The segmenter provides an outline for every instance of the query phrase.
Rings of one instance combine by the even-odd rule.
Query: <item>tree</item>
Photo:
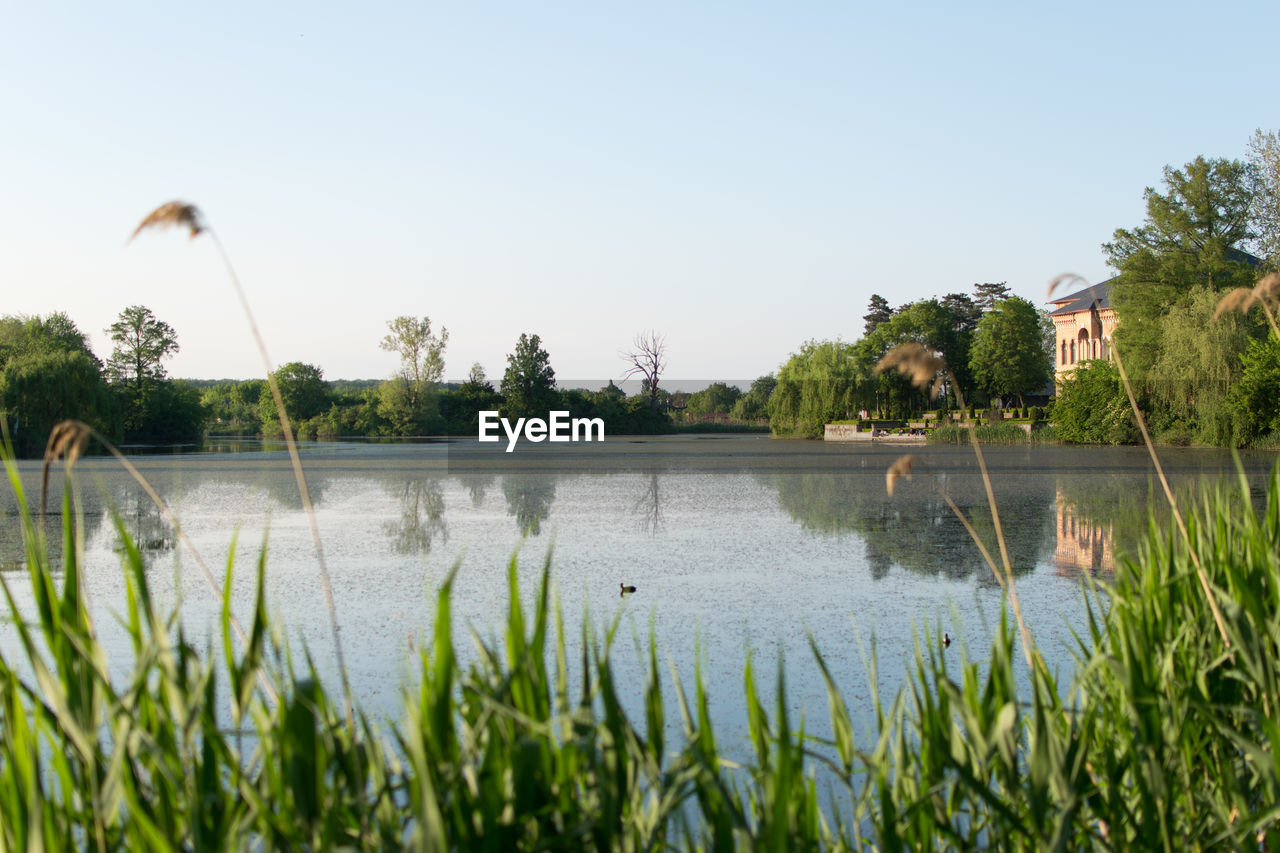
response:
[[[1229,311],[1215,318],[1215,311],[1220,295],[1198,286],[1169,311],[1161,323],[1161,351],[1149,374],[1150,403],[1155,414],[1150,425],[1154,430],[1175,427],[1195,430],[1200,440],[1219,445],[1231,443],[1233,430],[1231,413],[1226,401],[1230,389],[1242,372],[1242,360],[1251,338],[1261,332],[1256,311],[1249,315]]]
[[[322,369],[315,365],[298,362],[291,362],[281,366],[272,374],[279,389],[286,413],[295,428],[304,421],[329,410],[332,399],[330,385],[323,378]],[[259,404],[264,433],[278,433],[281,429],[278,416],[272,395],[262,393]]]
[[[995,282],[974,283],[975,303],[981,311],[986,312],[992,310],[995,304],[1009,298],[1010,294],[1007,282]]]
[[[978,386],[993,396],[1017,395],[1022,406],[1022,395],[1038,391],[1051,380],[1053,368],[1052,348],[1046,350],[1040,314],[1028,300],[1014,296],[997,303],[979,322],[974,337],[970,355],[971,371]]]
[[[1198,157],[1182,169],[1164,168],[1165,194],[1148,187],[1144,194],[1148,211],[1143,225],[1133,230],[1116,229],[1112,242],[1102,245],[1110,264],[1120,272],[1111,293],[1117,315],[1116,343],[1134,380],[1146,382],[1151,367],[1161,355],[1162,318],[1197,286],[1215,291],[1253,284],[1255,260],[1241,248],[1254,237],[1250,217],[1252,195],[1249,168],[1238,161]]]
[[[734,405],[731,416],[736,419],[746,421],[753,421],[768,417],[768,406],[770,398],[777,385],[777,378],[772,374],[768,374],[753,381],[749,389]]]
[[[555,397],[555,375],[549,361],[549,354],[542,348],[539,336],[522,333],[513,352],[507,356],[508,364],[501,383],[501,392],[506,400],[502,410],[507,417],[546,416]]]
[[[1232,443],[1241,447],[1261,436],[1280,430],[1280,342],[1269,336],[1262,340],[1251,340],[1242,359],[1242,373],[1239,380],[1230,390],[1227,403],[1233,417],[1233,430]]]
[[[1250,214],[1255,234],[1256,248],[1272,270],[1280,267],[1280,135],[1273,131],[1268,133],[1257,130],[1249,144],[1248,162],[1251,169],[1252,193]]]
[[[456,389],[442,394],[441,409],[447,433],[451,435],[477,435],[479,423],[478,413],[483,410],[494,410],[500,407],[502,399],[486,376],[482,365],[476,361],[471,367],[467,380]]]
[[[688,399],[685,411],[692,415],[701,415],[719,413],[728,414],[742,394],[741,389],[736,386],[730,386],[722,382],[716,382],[702,390],[691,394]]]
[[[871,368],[892,348],[905,342],[917,342],[944,356],[964,395],[969,396],[972,383],[968,354],[973,334],[960,330],[963,324],[953,311],[935,299],[918,301],[904,306],[887,322],[878,327],[874,333],[859,342],[859,360]],[[877,374],[868,385],[870,399],[864,399],[863,408],[884,410],[893,409],[901,415],[928,407],[927,395],[915,388],[894,370]]]
[[[1062,381],[1053,409],[1053,422],[1062,441],[1084,444],[1130,444],[1138,439],[1138,426],[1116,366],[1109,361],[1095,359],[1076,366],[1070,376]]]
[[[432,431],[437,426],[438,402],[433,391],[443,374],[444,367],[443,352],[448,340],[448,330],[442,328],[438,336],[432,333],[430,317],[417,318],[400,315],[387,323],[390,333],[386,335],[380,345],[383,350],[398,353],[401,359],[399,376],[379,388],[378,414],[387,420],[396,435],[421,435]]]
[[[822,435],[824,423],[849,418],[863,402],[857,391],[868,386],[870,365],[857,361],[855,346],[841,341],[810,341],[804,343],[779,370],[776,387],[769,401],[770,428],[774,434],[817,437]]]
[[[408,316],[399,316],[386,324],[390,330],[380,343],[381,350],[398,353],[401,359],[400,377],[409,382],[416,391],[420,391],[425,385],[440,382],[444,368],[443,352],[448,340],[448,330],[442,328],[438,336],[432,333],[430,318],[425,316],[420,319]]]
[[[642,387],[652,410],[657,410],[659,381],[665,366],[666,346],[664,337],[652,332],[637,334],[633,340],[634,350],[620,355],[630,366],[623,376],[623,379],[638,375],[642,378]]]
[[[872,294],[868,306],[868,313],[862,317],[865,322],[864,335],[870,335],[878,326],[891,318],[893,313],[888,302],[878,294]]]
[[[1103,359],[1095,359],[1079,365],[1061,384],[1053,410],[1053,416],[1060,438],[1067,442],[1101,444],[1125,444],[1134,442],[1139,434],[1127,394],[1122,385],[1117,367]]]
[[[970,334],[976,331],[978,323],[983,315],[983,308],[972,298],[965,294],[954,293],[945,295],[941,301],[942,306],[949,310],[955,319],[954,327],[960,334]]]
[[[156,318],[149,308],[138,305],[124,309],[117,320],[106,330],[115,346],[106,366],[110,381],[131,387],[135,395],[141,394],[148,383],[163,380],[166,374],[163,361],[179,351],[176,333],[169,324]]]
[[[33,347],[8,358],[0,366],[0,414],[7,423],[17,454],[25,456],[41,453],[53,425],[65,419],[74,418],[87,422],[109,438],[119,439],[119,409],[102,376],[100,364],[83,350]]]

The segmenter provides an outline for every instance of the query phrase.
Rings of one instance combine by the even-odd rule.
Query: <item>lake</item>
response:
[[[778,655],[787,661],[788,700],[816,733],[827,730],[826,694],[807,644],[812,634],[859,719],[866,721],[870,693],[862,651],[875,638],[882,690],[896,690],[921,628],[927,623],[959,640],[946,654],[984,656],[1002,593],[975,545],[943,500],[944,491],[967,513],[998,555],[975,457],[969,447],[903,447],[779,440],[760,435],[706,436],[614,437],[596,444],[481,445],[472,440],[419,443],[313,443],[301,448],[332,583],[350,677],[361,704],[376,716],[396,717],[415,651],[432,632],[436,590],[455,564],[454,643],[464,660],[472,653],[468,632],[495,638],[507,609],[506,563],[517,554],[524,599],[531,601],[545,561],[566,622],[573,662],[583,613],[599,635],[618,620],[614,659],[638,711],[645,677],[641,653],[652,630],[661,656],[689,683],[698,662],[708,684],[718,727],[733,737],[745,732],[741,672],[751,653],[770,707]],[[1146,526],[1148,498],[1159,490],[1144,448],[990,447],[985,449],[1026,619],[1047,660],[1066,672],[1083,618],[1082,578],[1107,579],[1119,554],[1132,549]],[[243,620],[251,612],[255,559],[266,542],[269,607],[298,650],[306,642],[324,674],[334,673],[333,644],[315,551],[286,452],[257,442],[221,441],[201,453],[137,456],[132,459],[178,516],[184,531],[221,582],[235,537],[234,606]],[[115,461],[92,457],[75,466],[85,521],[86,587],[115,668],[124,672],[128,646],[113,614],[124,613],[114,510],[143,548],[155,596],[162,604],[181,606],[189,637],[216,633],[221,602],[146,496]],[[1178,448],[1161,451],[1172,480],[1185,491],[1235,475],[1230,453]],[[0,571],[27,602],[12,494],[0,499],[9,522],[0,531]],[[918,456],[913,478],[887,496],[884,471],[905,451]],[[1256,500],[1276,455],[1257,452],[1240,456]],[[19,464],[31,501],[39,502],[40,463]],[[51,479],[51,524],[56,525],[63,479],[60,464]],[[13,633],[0,625],[0,646],[13,653]],[[636,585],[635,595],[619,596],[620,583]]]

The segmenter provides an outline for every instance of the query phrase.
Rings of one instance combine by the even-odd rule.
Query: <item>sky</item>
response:
[[[998,280],[1040,305],[1052,277],[1071,271],[1096,282],[1110,276],[1099,245],[1144,218],[1143,190],[1196,156],[1244,158],[1252,132],[1280,128],[1275,105],[1280,73],[1263,39],[1280,25],[1276,2],[1158,3],[568,2],[35,3],[0,0],[0,314],[69,313],[102,358],[112,351],[106,329],[125,306],[144,304],[176,330],[181,349],[167,365],[173,377],[261,378],[266,372],[213,242],[170,231],[128,236],[151,209],[175,198],[198,205],[238,272],[273,362],[308,361],[333,380],[391,376],[399,360],[378,346],[393,316],[425,316],[448,330],[445,377],[464,378],[474,361],[498,379],[521,332],[539,335],[559,378],[621,376],[633,337],[652,330],[665,336],[671,378],[750,378],[773,371],[807,339],[858,339],[873,292],[897,305]]]

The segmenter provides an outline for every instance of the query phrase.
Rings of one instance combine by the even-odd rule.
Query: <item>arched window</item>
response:
[[[1070,355],[1071,359],[1070,363],[1074,364],[1076,361],[1076,342],[1073,340],[1070,347]]]
[[[1061,364],[1066,366],[1067,362],[1067,342],[1062,340],[1061,345]]]

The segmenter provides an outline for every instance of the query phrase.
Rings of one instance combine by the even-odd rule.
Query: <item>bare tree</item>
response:
[[[619,354],[630,366],[623,376],[624,379],[639,375],[642,379],[642,392],[648,396],[650,409],[656,409],[659,379],[665,367],[666,350],[665,337],[651,330],[649,333],[638,333],[633,340],[633,350]]]

